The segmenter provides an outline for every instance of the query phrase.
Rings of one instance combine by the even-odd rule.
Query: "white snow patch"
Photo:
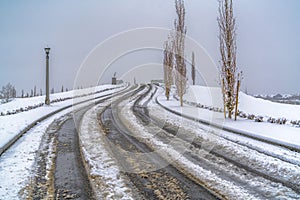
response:
[[[128,181],[121,172],[117,162],[111,154],[106,142],[105,134],[102,129],[101,129],[97,120],[97,113],[101,112],[105,106],[109,105],[110,102],[106,102],[98,105],[87,111],[82,120],[80,128],[80,141],[83,154],[86,161],[86,168],[88,169],[91,182],[95,193],[98,199],[134,199],[134,195],[132,189],[125,183]]]

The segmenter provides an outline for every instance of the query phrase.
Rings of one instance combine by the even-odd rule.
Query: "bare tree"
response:
[[[193,85],[195,85],[195,78],[196,74],[195,69],[195,55],[193,51],[192,53],[192,63],[191,68],[192,66],[191,74]]]
[[[186,75],[186,65],[184,57],[185,41],[185,35],[187,31],[187,29],[185,25],[185,12],[184,1],[182,0],[175,0],[176,13],[178,18],[174,20],[175,31],[174,42],[175,64],[175,70],[176,68],[175,77],[175,83],[178,95],[179,95],[180,99],[180,105],[183,106],[183,95],[185,94],[186,90],[186,84],[187,80]]]
[[[21,98],[24,98],[24,90],[22,90],[21,93]]]
[[[62,84],[61,92],[64,92],[64,86]]]
[[[167,98],[168,101],[169,99],[171,87],[173,83],[173,62],[174,60],[173,39],[170,35],[169,40],[165,42],[164,47],[164,59],[163,63],[164,69],[164,73],[165,91],[166,92],[165,94]]]
[[[11,98],[15,98],[16,96],[16,90],[14,86],[11,84],[9,83],[2,87],[1,91],[0,89],[0,96],[3,100],[4,99],[5,102],[9,102]]]
[[[238,88],[237,84],[240,83],[241,76],[240,72],[238,72],[236,64],[236,53],[237,49],[236,42],[236,26],[235,19],[233,13],[233,5],[232,0],[219,0],[219,12],[218,23],[220,32],[219,37],[221,58],[220,77],[223,96],[224,110],[225,118],[226,116],[226,108],[228,112],[228,118],[232,119],[232,113],[236,105],[236,111],[237,113],[238,98],[236,98],[238,94]]]

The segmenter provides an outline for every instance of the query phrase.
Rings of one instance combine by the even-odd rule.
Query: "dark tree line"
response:
[[[17,95],[17,90],[16,92],[15,86],[14,86],[10,83],[7,84],[1,88],[0,93],[0,99],[4,100],[6,102],[10,101],[10,99],[19,97],[22,98],[34,97],[38,96],[42,96],[43,95],[43,91],[41,88],[38,93],[38,91],[36,86],[34,86],[34,88],[29,91],[31,92],[25,92],[22,88],[20,96]],[[68,91],[68,88],[64,88],[64,86],[62,86],[60,92]],[[55,92],[54,88],[51,89],[51,94],[54,94]]]

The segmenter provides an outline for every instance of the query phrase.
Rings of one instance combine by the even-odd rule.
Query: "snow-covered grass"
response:
[[[17,114],[4,116],[0,116],[0,150],[5,145],[24,129],[33,122],[46,115],[50,113],[71,105],[78,102],[109,94],[112,94],[123,89],[125,86],[121,88],[113,89],[119,86],[111,85],[102,85],[97,87],[93,89],[82,90],[79,94],[86,94],[82,92],[90,93],[91,90],[95,91],[107,89],[111,88],[112,90],[108,90],[104,92],[88,96],[80,97],[82,98],[71,99],[53,104],[49,106],[44,105],[44,106],[36,108],[26,112],[22,112]],[[0,105],[1,110],[12,110],[18,108],[23,107],[44,101],[44,98],[40,97],[32,97],[34,98],[18,99],[9,103]],[[73,92],[77,95],[77,91],[68,91],[70,92],[56,94],[55,98],[73,97]]]
[[[294,105],[278,103],[265,100],[248,95],[240,91],[239,96],[239,110],[246,113],[267,117],[280,118],[285,118],[289,120],[300,120],[300,105]],[[216,88],[201,86],[190,86],[187,91],[188,92],[184,95],[184,99],[190,102],[195,102],[204,105],[216,107],[223,108],[222,95],[220,88]]]
[[[240,118],[236,121],[226,119],[225,121],[222,113],[215,112],[205,109],[185,104],[183,108],[180,107],[178,101],[172,97],[167,102],[163,92],[161,90],[158,100],[162,105],[174,111],[196,119],[221,126],[236,132],[277,143],[294,148],[300,149],[300,129],[292,126],[283,126],[266,122],[257,123],[251,120]],[[276,117],[281,117],[285,116],[288,119],[300,119],[300,105],[287,105],[268,101],[252,97],[241,93],[240,104],[239,110],[256,113],[262,115],[272,115]],[[191,102],[194,102],[215,107],[217,106],[222,107],[222,97],[219,88],[210,88],[199,86],[191,86],[185,95],[185,99]]]

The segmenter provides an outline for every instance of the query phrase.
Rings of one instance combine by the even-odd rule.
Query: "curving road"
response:
[[[152,85],[140,85],[131,87],[112,95],[100,97],[94,102],[54,121],[47,129],[47,133],[43,135],[35,163],[34,177],[30,184],[19,193],[29,199],[96,199],[91,185],[82,154],[77,131],[86,112],[97,104],[112,101],[107,107],[103,107],[96,117],[105,134],[104,138],[109,146],[110,152],[117,162],[122,172],[129,180],[128,186],[138,193],[136,197],[143,199],[231,199],[240,197],[235,191],[242,191],[256,199],[280,199],[284,198],[295,199],[300,199],[300,157],[298,152],[294,152],[276,145],[257,141],[251,143],[240,140],[234,139],[229,135],[221,134],[213,148],[205,157],[201,153],[203,143],[207,142],[206,135],[212,133],[207,131],[209,126],[198,122],[183,118],[177,114],[167,111],[168,115],[172,115],[172,121],[164,123],[164,116],[159,114],[162,110],[153,113],[153,109],[165,109],[155,103],[154,99],[158,88]],[[183,147],[187,147],[176,162],[169,162],[170,149],[180,152]],[[187,170],[189,164],[204,170],[200,172]],[[150,133],[151,138],[139,138],[144,132]],[[167,148],[160,152],[156,151],[159,145]],[[275,152],[265,150],[261,146],[266,146]],[[185,134],[178,134],[179,129]],[[226,188],[229,184],[233,188]],[[209,177],[213,175],[218,178]]]
[[[141,195],[146,199],[219,199],[207,189],[196,183],[187,176],[179,171],[173,166],[168,164],[162,157],[157,154],[148,146],[144,143],[133,137],[129,130],[127,129],[118,117],[118,109],[120,102],[124,101],[127,99],[135,99],[139,96],[137,94],[142,91],[146,94],[146,86],[144,85],[137,90],[119,100],[112,105],[106,108],[103,112],[99,114],[98,118],[101,122],[102,126],[106,130],[106,136],[110,142],[111,148],[115,157],[118,158],[119,164],[121,166],[132,183],[132,187],[136,187]],[[135,156],[131,156],[130,153],[134,153]],[[153,153],[151,155],[147,154],[151,152]]]
[[[179,128],[188,135],[191,131],[183,127],[171,123],[167,123],[162,126],[162,122],[164,119],[154,116],[150,116],[147,107],[148,102],[152,95],[142,104],[139,103],[149,94],[145,93],[134,103],[132,110],[136,117],[147,127],[150,121],[152,126],[162,127],[163,133],[155,136],[159,140],[167,144],[175,137],[177,137],[184,143],[191,144],[191,149],[193,150],[185,152],[185,157],[192,162],[219,175],[223,180],[232,182],[242,188],[246,188],[250,194],[262,199],[271,198],[280,198],[284,196],[297,199],[300,193],[300,186],[299,184],[300,178],[297,171],[299,168],[299,152],[297,157],[297,153],[273,144],[260,141],[256,141],[263,147],[269,145],[268,147],[285,152],[286,157],[280,156],[273,153],[267,152],[256,146],[251,146],[247,143],[235,141],[227,137],[222,137],[224,143],[216,144],[209,154],[204,157],[199,156],[196,152],[202,149],[201,146],[205,139],[200,137],[195,137],[193,141],[190,141],[187,137],[177,133]],[[274,160],[269,165],[270,169],[266,169],[262,164],[251,160],[251,158],[247,159],[248,155],[241,157],[232,146],[225,146],[229,144],[240,149],[258,156],[259,159]],[[292,174],[295,172],[287,172],[289,166],[292,169],[296,169],[296,174]],[[282,166],[283,167],[277,168],[272,164],[275,162]],[[287,159],[288,155],[291,155],[292,159]],[[260,186],[267,185],[264,189]],[[150,86],[148,93],[152,90]]]

